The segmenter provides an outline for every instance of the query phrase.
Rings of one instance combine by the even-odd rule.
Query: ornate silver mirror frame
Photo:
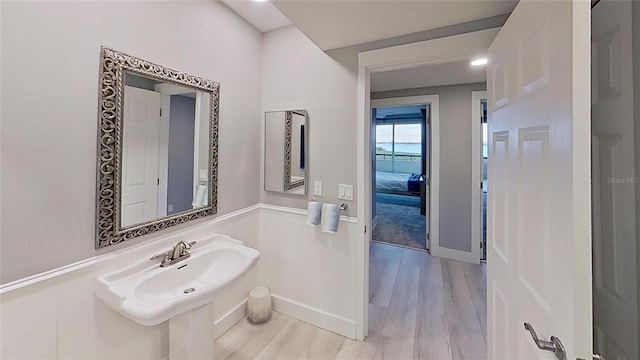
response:
[[[219,83],[143,60],[102,46],[101,53],[99,85],[100,89],[99,98],[97,166],[96,217],[96,248],[101,248],[216,213],[217,209],[218,145],[219,117]],[[210,95],[209,158],[208,197],[208,205],[144,223],[122,228],[121,223],[122,147],[124,83],[125,72],[196,89]]]
[[[294,188],[305,185],[305,179],[294,180],[292,179],[291,162],[292,155],[291,155],[293,124],[293,114],[305,117],[305,125],[308,114],[306,110],[292,110],[290,111],[285,111],[285,140],[284,163],[284,191],[286,192]],[[303,139],[307,134],[302,134]]]

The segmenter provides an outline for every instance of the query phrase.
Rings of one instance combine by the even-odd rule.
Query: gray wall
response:
[[[309,112],[307,168],[308,194],[304,197],[262,192],[262,202],[269,204],[305,208],[309,199],[314,198],[326,202],[340,203],[345,202],[350,206],[345,215],[357,217],[356,198],[351,202],[337,199],[338,183],[356,184],[358,167],[356,158],[357,130],[357,82],[358,56],[360,52],[450,36],[502,26],[509,15],[500,15],[494,17],[374,42],[323,52],[296,28],[292,26],[264,33],[263,39],[262,66],[263,71],[262,96],[263,111],[306,108]],[[324,182],[323,197],[313,196],[313,184],[316,179]],[[295,49],[295,58],[290,56],[291,49]]]
[[[125,73],[125,85],[151,91],[155,91],[155,85],[160,83],[160,82],[149,78],[143,77],[130,73]]]
[[[168,155],[167,214],[173,214],[192,209],[194,174],[193,170],[194,162],[195,98],[177,95],[170,96],[170,110]],[[169,211],[169,205],[172,205],[172,211]]]
[[[472,160],[471,137],[471,119],[472,101],[471,92],[486,90],[486,83],[476,83],[472,84],[412,89],[372,93],[370,98],[375,99],[422,95],[439,95],[440,115],[440,215],[439,244],[443,247],[467,252],[471,251],[471,180]]]
[[[210,79],[221,83],[218,200],[218,216],[259,203],[257,174],[259,168],[261,73],[261,33],[221,2],[209,1],[118,2],[114,1],[74,2],[18,2],[0,1],[1,78],[0,91],[2,130],[0,134],[0,159],[2,166],[0,177],[0,247],[0,282],[5,283],[158,237],[154,234],[95,251],[95,209],[99,47],[105,45],[141,58]],[[43,90],[55,88],[42,97]],[[162,234],[177,230],[173,227]]]

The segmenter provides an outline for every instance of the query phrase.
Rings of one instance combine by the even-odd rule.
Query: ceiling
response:
[[[283,15],[271,2],[267,1],[229,0],[221,0],[229,7],[260,31],[263,32],[267,32],[285,26],[292,25],[288,18]]]
[[[509,13],[513,10],[518,1],[510,0],[391,0],[369,1],[355,0],[348,1],[322,0],[274,0],[273,4],[297,27],[322,50],[327,50],[385,39],[482,19]]]
[[[481,82],[486,82],[486,67],[471,67],[469,61],[417,67],[392,71],[372,73],[371,78],[371,92],[377,92],[403,89],[472,83]]]
[[[266,1],[244,0],[221,0],[228,6],[259,30],[265,32],[293,24],[322,49],[326,50],[376,41],[492,17],[510,13],[517,4],[517,0],[328,0],[280,0]],[[435,65],[372,74],[371,83],[371,92],[377,92],[413,88],[481,82],[486,82],[486,68],[471,68],[468,61],[455,63]]]

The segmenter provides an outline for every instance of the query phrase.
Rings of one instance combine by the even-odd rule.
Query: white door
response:
[[[640,335],[638,328],[638,294],[636,234],[636,214],[635,205],[637,181],[635,177],[634,134],[634,85],[632,49],[632,3],[628,1],[613,1],[606,0],[598,3],[593,9],[592,54],[593,68],[592,85],[593,217],[594,267],[594,339],[596,351],[607,359],[639,359]]]
[[[488,89],[489,123],[489,181],[488,272],[488,359],[555,359],[554,353],[537,348],[524,327],[524,322],[531,323],[541,340],[549,341],[551,336],[559,338],[566,348],[567,359],[591,359],[592,349],[590,179],[590,1],[531,1],[521,0],[489,48]]]
[[[155,92],[132,87],[125,86],[122,168],[122,187],[121,226],[125,227],[151,220],[157,219],[158,179],[158,164],[160,125],[160,94]]]

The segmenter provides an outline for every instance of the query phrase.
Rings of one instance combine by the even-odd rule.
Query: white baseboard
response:
[[[239,321],[246,316],[246,309],[247,299],[245,299],[228,312],[223,315],[218,319],[214,321],[214,338],[216,339],[222,335],[232,327]]]
[[[356,339],[356,325],[354,321],[348,320],[322,311],[296,302],[276,295],[272,295],[273,306],[273,310],[302,321],[338,334],[352,339]]]
[[[479,256],[475,257],[473,253],[446,248],[441,247],[433,245],[430,249],[430,254],[433,256],[445,258],[469,263],[477,264],[481,263],[480,262]]]

